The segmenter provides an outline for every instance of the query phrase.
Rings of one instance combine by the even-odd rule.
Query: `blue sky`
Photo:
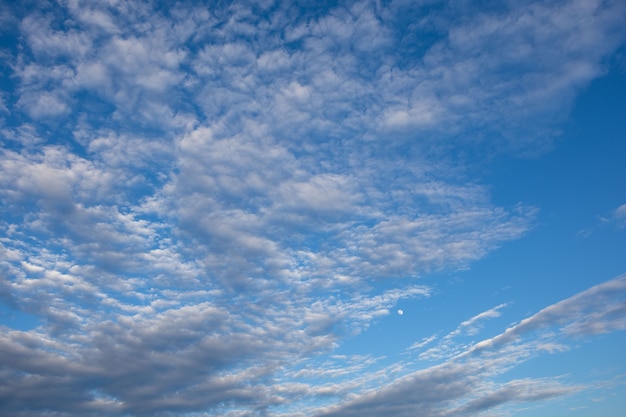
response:
[[[0,414],[15,416],[95,416],[358,417],[526,416],[619,417],[626,405],[626,255],[626,3],[618,0],[490,1],[230,2],[42,1],[0,2]]]

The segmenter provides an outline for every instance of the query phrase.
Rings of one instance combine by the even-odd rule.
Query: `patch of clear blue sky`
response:
[[[474,266],[472,273],[486,276],[501,275],[503,287],[514,286],[515,292],[525,288],[534,295],[529,301],[547,305],[624,272],[626,268],[626,233],[616,225],[612,218],[615,209],[626,202],[626,166],[623,159],[626,154],[626,73],[618,66],[605,76],[594,81],[577,99],[570,118],[555,149],[547,154],[534,159],[502,161],[487,181],[493,185],[493,199],[495,204],[509,205],[520,202],[537,206],[540,210],[535,228],[524,238],[508,244]]]
[[[15,308],[5,300],[0,299],[0,324],[12,329],[26,331],[30,330],[38,326],[40,322],[37,316],[29,314],[20,309]]]

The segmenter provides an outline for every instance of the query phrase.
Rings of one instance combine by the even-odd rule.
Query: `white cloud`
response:
[[[501,304],[462,322],[456,329],[442,337],[437,345],[429,348],[419,354],[419,360],[436,360],[447,359],[457,355],[468,348],[471,343],[461,343],[455,340],[464,336],[476,336],[481,329],[483,320],[500,317],[501,314],[499,310],[507,306],[507,304]],[[429,338],[425,339],[421,342],[417,342],[408,349],[412,350],[426,346],[438,338],[434,335]]]
[[[501,304],[493,308],[483,312],[461,323],[460,327],[456,331],[452,333],[453,336],[462,331],[466,331],[470,334],[474,334],[476,331],[475,324],[481,320],[488,318],[495,318],[500,316],[502,314],[498,311],[508,305],[506,304]]]
[[[626,322],[622,316],[625,307],[623,301],[622,293],[626,287],[626,276],[622,276],[593,287],[579,294],[550,306],[510,327],[503,333],[493,338],[478,342],[469,352],[493,348],[503,343],[509,343],[521,335],[549,327],[558,324],[565,334],[573,337],[605,333],[626,328]]]
[[[17,103],[26,110],[31,117],[35,119],[48,118],[67,114],[70,110],[69,106],[60,96],[50,93],[32,93],[23,95]]]
[[[56,31],[51,28],[53,23],[51,18],[34,13],[25,17],[21,23],[21,30],[27,37],[27,42],[31,51],[36,55],[46,58],[56,58],[61,56],[66,57],[80,58],[84,57],[93,46],[90,38],[87,33],[74,30],[66,31]]]
[[[620,206],[614,211],[614,218],[619,228],[620,227],[625,227],[626,225],[626,204],[624,204]]]
[[[416,129],[423,127],[436,126],[441,120],[444,110],[439,102],[436,100],[423,99],[419,102],[409,104],[408,108],[402,108],[390,109],[385,113],[383,124],[392,130],[397,129],[403,130]]]

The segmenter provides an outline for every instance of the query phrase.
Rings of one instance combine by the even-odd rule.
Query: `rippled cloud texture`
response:
[[[458,323],[458,329],[396,348],[409,353],[390,364],[372,356],[334,354],[344,341],[366,332],[404,301],[436,298],[437,288],[418,279],[442,271],[463,270],[508,242],[522,238],[534,228],[538,208],[527,202],[502,207],[491,200],[490,187],[473,174],[475,165],[498,158],[541,155],[553,148],[559,127],[580,91],[605,72],[605,62],[625,41],[626,4],[621,1],[465,2],[461,1],[303,2],[299,7],[287,2],[164,2],[61,0],[0,4],[2,87],[0,106],[0,306],[0,406],[2,415],[21,416],[449,416],[502,415],[513,405],[576,394],[589,387],[559,378],[502,378],[507,371],[535,356],[566,351],[579,339],[626,328],[626,280],[622,275],[536,312],[490,337],[462,344],[458,337],[478,335],[483,321],[505,314],[506,302]],[[615,217],[621,226],[625,206],[615,206]]]

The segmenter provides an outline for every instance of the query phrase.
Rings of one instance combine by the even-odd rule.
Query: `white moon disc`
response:
[[[398,311],[397,309],[397,314],[399,315],[403,315],[404,313],[405,312],[401,309],[399,309]]]

